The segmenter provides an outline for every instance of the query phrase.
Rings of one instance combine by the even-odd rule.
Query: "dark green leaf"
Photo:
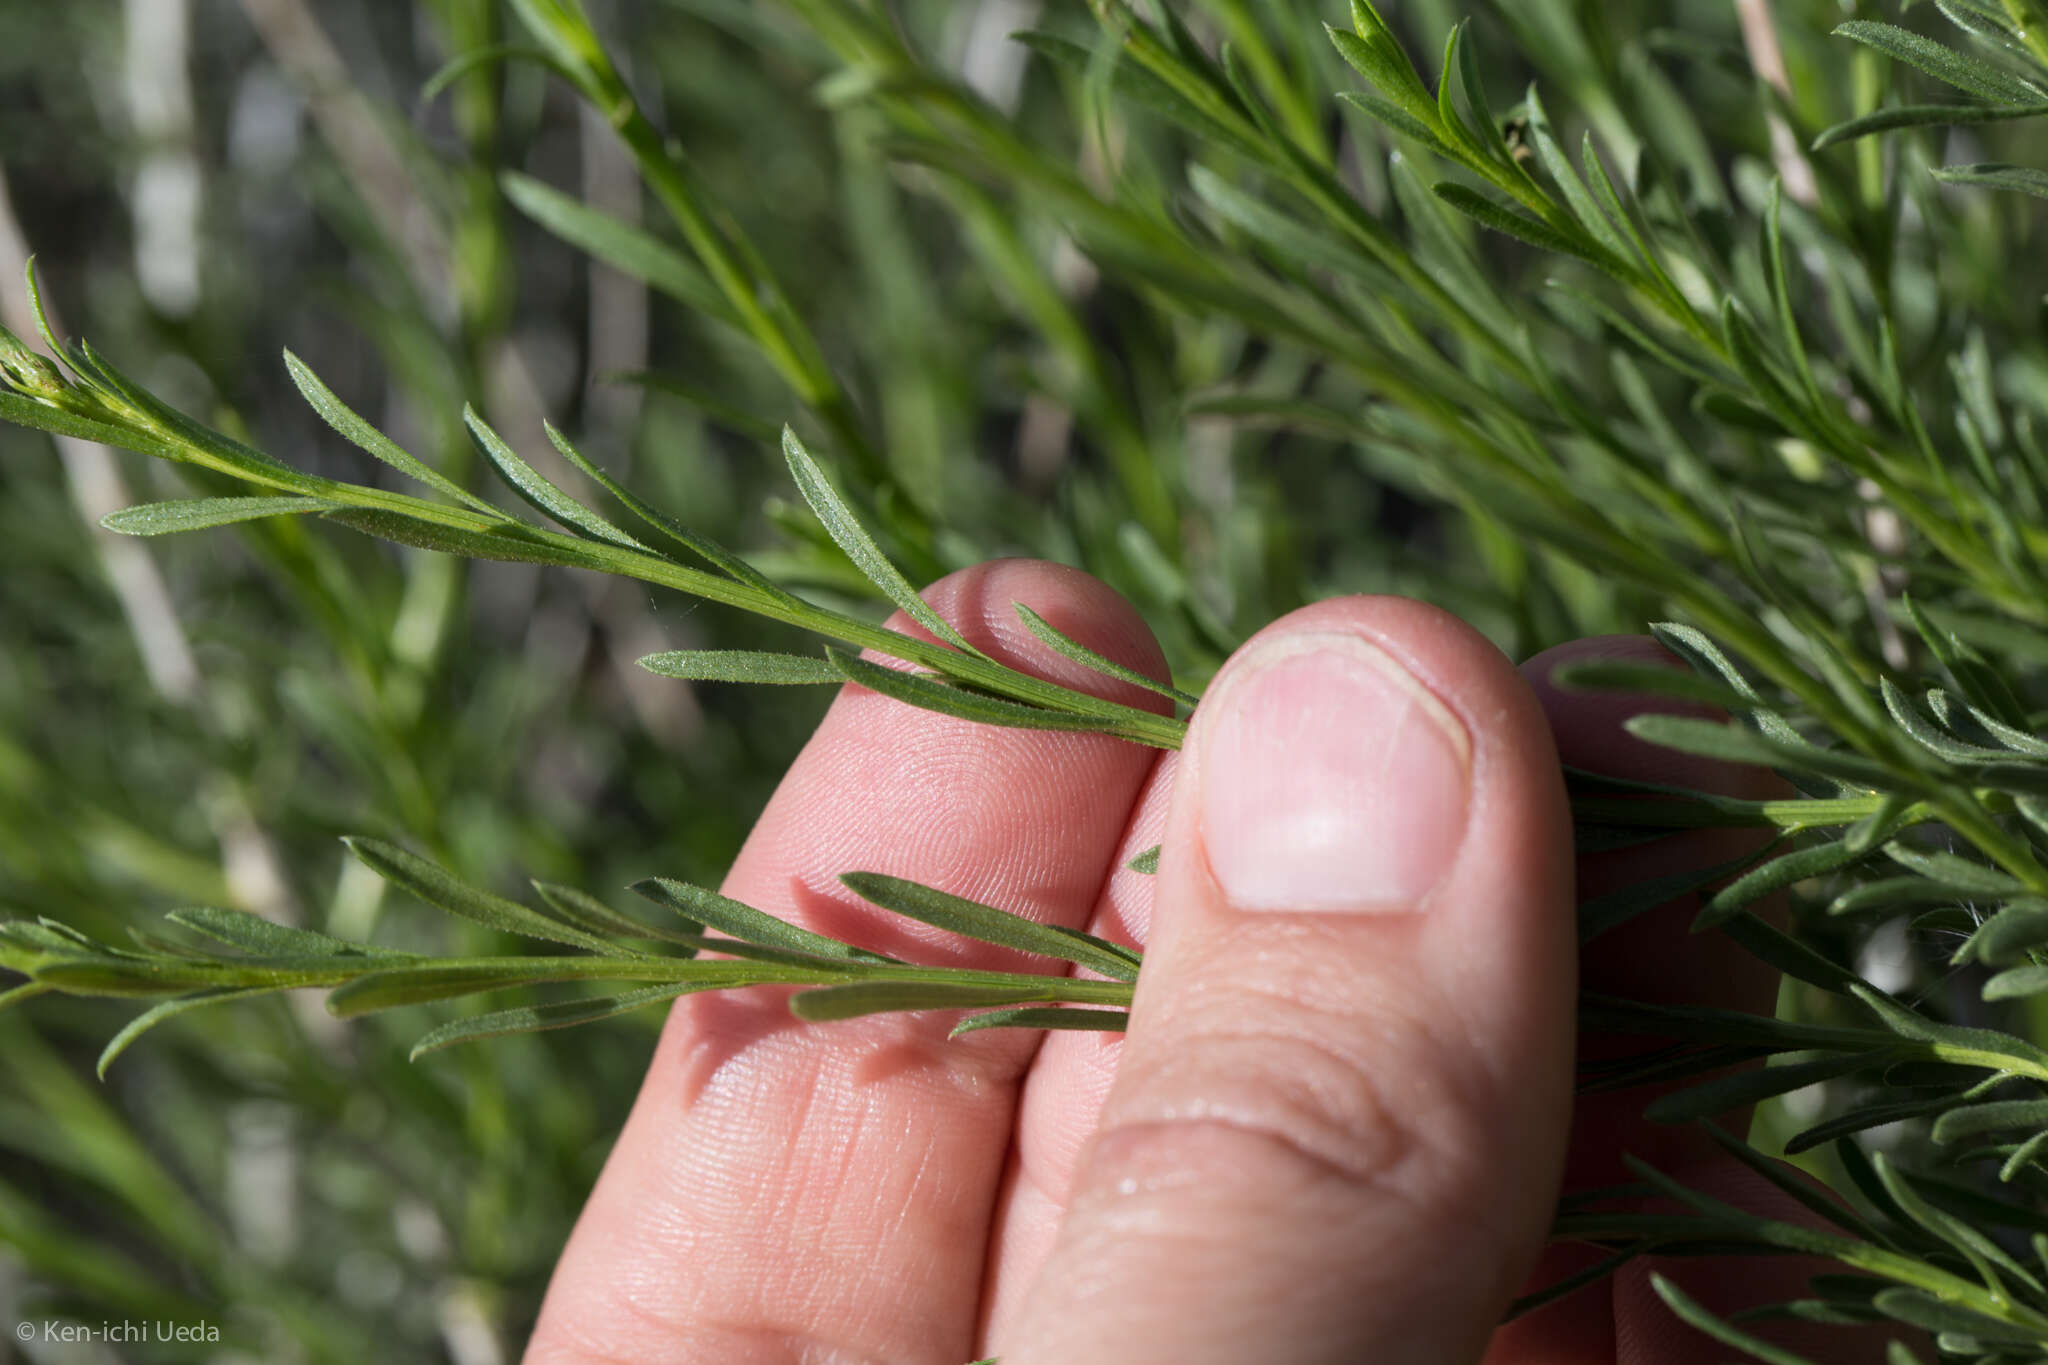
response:
[[[929,606],[879,548],[817,462],[801,443],[791,428],[783,428],[782,449],[799,490],[829,534],[866,577],[914,621],[939,640],[972,655],[986,657]]]
[[[493,930],[580,947],[603,955],[615,950],[607,940],[560,923],[525,906],[468,885],[428,860],[382,841],[358,836],[342,840],[358,859],[387,880],[432,905]]]
[[[1041,923],[908,880],[869,872],[842,873],[839,880],[862,898],[891,911],[965,937],[1083,966],[1116,980],[1131,982],[1137,979],[1138,959],[1131,951],[1077,930]]]
[[[988,1029],[1015,1028],[1025,1029],[1121,1032],[1127,1030],[1129,1017],[1126,1011],[1076,1007],[998,1009],[962,1018],[949,1033],[950,1039]]]
[[[1057,998],[1052,986],[1042,989],[1020,986],[1004,987],[966,983],[872,981],[803,991],[791,997],[789,1004],[792,1015],[808,1021],[833,1021],[881,1013],[999,1006],[1024,1001],[1053,1000]]]
[[[524,500],[559,523],[592,538],[643,552],[648,548],[564,492],[533,469],[469,406],[464,407],[463,420],[477,448]]]
[[[826,656],[845,678],[870,690],[917,707],[977,723],[1030,729],[1120,733],[1121,727],[1113,719],[1053,710],[998,698],[939,682],[927,675],[898,670],[871,663],[845,651],[828,646]]]
[[[801,928],[745,904],[693,884],[657,877],[634,883],[630,889],[645,898],[674,910],[686,919],[744,942],[831,959],[888,962],[892,960]]]
[[[244,911],[209,907],[189,907],[170,911],[166,919],[256,955],[271,957],[361,956],[368,957],[400,957],[409,955],[279,923]]]
[[[548,231],[584,252],[701,313],[737,327],[740,320],[721,291],[687,255],[647,231],[610,216],[531,177],[508,170],[499,179],[508,200]]]
[[[690,983],[656,985],[614,995],[522,1006],[462,1018],[437,1027],[419,1039],[409,1054],[410,1060],[459,1043],[487,1038],[564,1028],[602,1020],[668,1000],[700,988]]]
[[[290,350],[283,352],[288,373],[304,398],[322,419],[343,438],[393,469],[493,519],[504,517],[502,512],[410,454],[348,407]]]
[[[103,1081],[110,1066],[144,1033],[173,1017],[193,1009],[267,993],[269,987],[238,990],[222,990],[161,1001],[134,1018],[111,1038],[100,1053],[96,1063],[96,1074]]]
[[[1541,250],[1577,257],[1605,271],[1626,277],[1627,268],[1594,243],[1574,240],[1548,224],[1505,207],[1467,187],[1453,182],[1440,182],[1431,187],[1438,198],[1486,227],[1514,237]]]
[[[1197,704],[1198,698],[1117,663],[1075,641],[1050,625],[1033,609],[1021,602],[1012,602],[1013,609],[1032,634],[1056,652],[1097,672],[1165,697],[1190,708]]]
[[[1812,150],[1816,151],[1872,135],[1913,127],[1970,125],[2012,119],[2048,115],[2048,103],[2001,106],[1911,105],[1884,109],[1834,125],[1823,132],[1812,142]]]

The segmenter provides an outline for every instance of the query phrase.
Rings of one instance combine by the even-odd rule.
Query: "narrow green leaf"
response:
[[[525,501],[561,524],[596,539],[629,549],[646,551],[647,547],[568,495],[533,469],[467,404],[462,417],[476,447]]]
[[[301,496],[228,496],[139,504],[103,516],[100,524],[108,530],[127,535],[151,536],[201,530],[267,517],[336,511],[348,505],[340,502]]]
[[[798,488],[829,534],[867,578],[914,621],[939,640],[974,656],[986,657],[929,606],[881,551],[812,455],[804,447],[791,428],[783,428],[782,449]]]
[[[2048,115],[2048,103],[2000,106],[1948,105],[1909,105],[1886,108],[1835,125],[1822,132],[1810,146],[1816,151],[1869,136],[1907,128],[1931,126],[1958,126]]]
[[[196,1008],[269,993],[267,988],[215,991],[163,1001],[151,1007],[133,1019],[115,1034],[103,1048],[96,1062],[96,1075],[103,1081],[109,1068],[134,1042],[151,1029],[175,1016]]]
[[[1981,996],[1986,1001],[2020,999],[2048,992],[2048,966],[2032,965],[2012,968],[1994,974],[1982,985]]]
[[[1451,182],[1440,182],[1430,187],[1438,198],[1486,227],[1513,237],[1541,250],[1576,257],[1621,278],[1627,279],[1627,269],[1596,244],[1574,240],[1546,223],[1503,206],[1466,186]]]
[[[1022,602],[1012,602],[1013,609],[1034,636],[1058,653],[1095,671],[1170,699],[1183,706],[1194,707],[1200,699],[1119,664],[1073,640],[1053,627],[1031,608]]]
[[[474,559],[533,563],[607,571],[610,566],[594,549],[547,538],[547,533],[524,522],[509,521],[488,530],[454,526],[380,508],[351,507],[325,514],[325,519],[392,543]]]
[[[604,213],[529,176],[509,171],[500,174],[500,183],[508,200],[543,228],[588,255],[701,313],[738,328],[742,324],[723,293],[688,256],[653,234]]]
[[[1129,950],[1074,929],[1035,922],[1024,917],[904,879],[868,872],[841,873],[839,880],[865,900],[909,918],[969,938],[1087,967],[1115,980],[1134,982],[1138,973],[1138,958]]]
[[[1815,1365],[1811,1361],[1790,1351],[1773,1345],[1741,1330],[1709,1312],[1663,1275],[1652,1273],[1651,1281],[1654,1290],[1681,1320],[1720,1343],[1742,1351],[1767,1365]]]
[[[531,956],[428,961],[374,971],[345,982],[328,995],[327,1009],[338,1018],[349,1018],[393,1008],[534,985],[580,981],[644,982],[651,970],[684,975],[684,983],[698,989],[725,989],[787,978],[790,969],[744,962],[714,963],[671,958],[656,961],[643,957],[558,957]]]
[[[1997,163],[1982,163],[1970,165],[1935,168],[1931,172],[1937,180],[1949,184],[1978,186],[2024,193],[2048,199],[2048,170]]]
[[[1894,25],[1860,20],[1840,24],[1833,33],[1872,47],[1950,85],[1989,100],[2009,105],[2035,105],[2043,103],[2045,91],[2028,81],[2009,74],[1981,60]]]
[[[1691,868],[1647,879],[1607,894],[1582,902],[1578,909],[1579,933],[1582,944],[1678,898],[1698,891],[1715,881],[1742,872],[1768,851],[1768,846],[1727,861],[1702,868]]]
[[[1692,925],[1694,933],[1716,928],[1757,901],[1808,878],[1820,876],[1848,867],[1868,855],[1870,849],[1852,849],[1846,840],[1838,840],[1782,854],[1746,873],[1705,901]]]
[[[1971,957],[1986,963],[2004,963],[2025,955],[2028,951],[2048,944],[2048,900],[2022,899],[2007,903],[1974,931],[1951,960],[1959,963]]]
[[[1651,743],[1725,761],[1785,768],[1819,774],[1875,790],[1892,785],[1891,771],[1861,756],[1838,750],[1823,750],[1807,743],[1782,740],[1734,725],[1671,715],[1647,714],[1630,718],[1624,726],[1632,735]]]
[[[881,1013],[1001,1006],[1021,1001],[1056,1000],[1055,988],[1004,987],[966,983],[872,981],[803,991],[792,996],[788,1004],[792,1014],[807,1021],[833,1021]]]
[[[502,520],[503,512],[419,460],[349,408],[290,350],[284,351],[284,360],[291,378],[308,404],[339,435],[386,465],[487,516]]]
[[[1114,719],[1049,709],[989,696],[940,682],[928,675],[894,669],[871,663],[843,650],[827,646],[826,656],[846,679],[881,694],[917,707],[978,723],[1019,728],[1121,734],[1121,727]]]
[[[697,937],[663,925],[649,924],[615,910],[597,898],[575,888],[534,880],[531,884],[557,919],[598,937],[651,939],[686,947],[695,952]],[[612,951],[624,951],[621,945],[613,944]]]
[[[1679,1124],[1705,1118],[1843,1076],[1882,1067],[1903,1057],[1901,1049],[1842,1053],[1722,1075],[1687,1089],[1661,1096],[1645,1107],[1644,1117],[1655,1124]]]
[[[1551,681],[1564,689],[1586,691],[1622,691],[1699,702],[1733,713],[1746,712],[1755,705],[1754,700],[1718,681],[1689,670],[1620,660],[1590,658],[1564,663],[1551,672]]]
[[[1458,153],[1442,139],[1433,128],[1385,97],[1370,91],[1342,91],[1337,94],[1338,99],[1361,110],[1396,133],[1419,143],[1436,155],[1454,159]]]
[[[965,1017],[949,1032],[949,1039],[988,1029],[1017,1028],[1023,1029],[1122,1032],[1128,1028],[1129,1015],[1126,1011],[1076,1007],[1025,1008],[999,1009]]]
[[[565,1028],[602,1020],[675,998],[701,988],[689,983],[656,985],[614,995],[516,1007],[457,1019],[432,1030],[417,1041],[409,1053],[409,1061],[459,1043],[488,1038]]]
[[[890,963],[891,959],[799,927],[740,902],[698,886],[658,876],[634,883],[629,889],[643,897],[674,910],[688,920],[744,942],[826,958]]]
[[[1969,1105],[1948,1110],[1933,1125],[1931,1135],[1936,1143],[1947,1144],[1988,1133],[2014,1129],[2048,1129],[2048,1100],[2008,1100]]]
[[[1848,994],[1850,985],[1860,983],[1861,978],[1848,968],[1836,963],[1757,916],[1744,911],[1720,924],[1721,931],[1738,942],[1753,955],[1788,976],[1836,994]]]
[[[391,883],[448,912],[498,931],[580,947],[601,955],[616,951],[606,940],[558,922],[516,902],[467,885],[442,868],[415,854],[376,839],[352,835],[342,841],[360,861]]]
[[[840,670],[823,658],[746,650],[688,650],[651,654],[638,660],[639,666],[659,675],[688,680],[783,685],[819,684],[840,685],[846,680]]]
[[[373,945],[359,943],[287,925],[243,911],[211,907],[185,907],[167,913],[168,920],[256,955],[271,957],[361,956],[383,958],[412,956]]]
[[[552,422],[544,422],[544,430],[557,451],[582,474],[595,482],[651,528],[736,580],[786,602],[794,602],[794,598],[741,558],[711,539],[688,530],[621,485],[584,456]]]
[[[1991,1030],[1938,1023],[1914,1012],[1889,996],[1864,983],[1858,983],[1849,988],[1890,1030],[1900,1036],[1930,1044],[1938,1060],[2016,1073],[2048,1081],[2048,1052],[2013,1035]]]

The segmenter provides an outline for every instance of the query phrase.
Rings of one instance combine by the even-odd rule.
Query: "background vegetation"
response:
[[[775,441],[785,420],[822,453],[880,543],[914,582],[998,553],[1044,554],[1097,572],[1139,602],[1192,691],[1241,637],[1284,609],[1334,592],[1405,591],[1465,614],[1517,657],[1572,636],[1680,620],[1698,694],[1732,704],[1747,726],[1658,737],[1779,765],[1804,793],[1769,810],[1685,804],[1679,819],[1775,828],[1782,842],[1710,916],[1793,974],[1782,1022],[1656,1018],[1677,1042],[1607,1083],[1790,1055],[1766,1080],[1709,1079],[1666,1113],[1679,1121],[1797,1088],[1756,1142],[1799,1149],[1858,1199],[1849,1268],[1803,1312],[1924,1322],[1955,1356],[2035,1360],[2048,1346],[2039,1196],[2044,830],[2040,695],[2048,251],[2032,167],[2048,165],[2042,16],[2034,0],[1686,5],[1528,0],[1483,7],[1437,67],[1460,10],[1423,0],[1371,9],[1208,0],[1162,15],[1109,4],[664,0],[577,9],[559,2],[89,1],[0,14],[0,155],[14,230],[0,232],[1,277],[33,248],[50,311],[169,405],[315,476],[407,487],[334,436],[276,357],[286,346],[356,411],[461,484],[492,485],[461,418],[466,401],[546,472],[543,418],[639,493],[818,604],[874,619],[887,605],[797,496]],[[238,491],[232,477],[6,427],[0,451],[0,905],[112,942],[196,903],[419,952],[485,954],[508,940],[433,914],[345,855],[345,832],[402,841],[477,885],[515,894],[528,876],[603,893],[653,873],[714,885],[822,697],[657,678],[634,660],[679,648],[812,649],[798,632],[611,576],[394,549],[305,517],[143,542],[96,529],[118,507]],[[0,1300],[14,1316],[165,1314],[229,1327],[204,1357],[490,1361],[515,1356],[552,1260],[635,1086],[659,1011],[406,1060],[414,1039],[471,1007],[419,1007],[344,1027],[304,993],[191,1012],[93,1079],[93,1058],[133,1007],[53,996],[0,1015]],[[1580,1210],[1574,1232],[1622,1251],[1785,1236],[1701,1208],[1702,1229]],[[1795,882],[1804,909],[1796,942],[1763,930],[1744,899]],[[1580,838],[1614,844],[1657,833],[1588,791]],[[446,61],[507,43],[551,57],[467,64],[423,95]],[[1681,887],[1587,908],[1592,933]],[[7,326],[33,339],[26,291],[8,294]],[[1906,21],[1932,45],[1843,22]],[[34,400],[39,374],[15,359],[10,387]]]

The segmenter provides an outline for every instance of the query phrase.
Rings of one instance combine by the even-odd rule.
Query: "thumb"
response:
[[[1348,598],[1306,608],[1269,627],[1228,662],[1198,709],[1173,789],[1146,962],[1114,1086],[1072,1192],[1059,1243],[1025,1305],[1004,1365],[1062,1362],[1474,1362],[1540,1248],[1555,1201],[1569,1122],[1576,971],[1570,818],[1544,713],[1506,658],[1476,632],[1441,611],[1398,598]]]

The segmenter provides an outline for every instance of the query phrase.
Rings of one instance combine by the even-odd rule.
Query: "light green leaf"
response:
[[[912,619],[939,640],[974,656],[987,658],[927,604],[877,546],[823,470],[798,439],[793,430],[785,426],[782,438],[783,452],[800,491],[830,535],[867,578]]]
[[[721,291],[689,257],[653,234],[596,210],[575,197],[563,193],[530,176],[508,171],[499,180],[508,200],[546,230],[598,260],[701,313],[738,328],[741,321]]]
[[[273,516],[329,512],[348,506],[340,502],[302,496],[228,496],[140,504],[108,514],[99,523],[108,530],[127,535],[151,536],[201,530]]]
[[[351,835],[342,841],[360,861],[391,883],[448,912],[497,931],[579,947],[600,954],[613,954],[614,946],[602,938],[558,922],[516,902],[467,885],[436,864],[403,849],[375,839]]]
[[[1878,22],[1857,20],[1844,23],[1832,30],[1836,36],[1843,36],[1876,49],[1957,88],[2003,104],[2016,105],[2038,105],[2048,92],[1985,62],[1903,28]]]
[[[162,1001],[137,1016],[115,1034],[104,1047],[96,1061],[96,1075],[103,1081],[110,1066],[136,1041],[146,1032],[171,1018],[193,1009],[268,993],[270,988],[261,987],[252,989],[222,990]]]
[[[838,879],[865,900],[902,915],[968,938],[1085,966],[1115,980],[1131,982],[1137,979],[1139,959],[1132,951],[1077,930],[1035,922],[1024,917],[904,879],[871,872],[847,872]]]
[[[982,1030],[1007,1028],[1117,1032],[1126,1031],[1130,1015],[1126,1011],[1075,1007],[1025,1007],[1012,1009],[999,1009],[962,1018],[949,1033],[949,1038],[956,1038]]]
[[[819,684],[840,685],[846,680],[840,670],[823,658],[744,650],[687,650],[651,654],[638,660],[639,666],[659,675],[688,680],[783,685]]]
[[[1872,790],[1892,785],[1891,771],[1861,756],[1838,750],[1824,750],[1803,742],[1782,740],[1736,725],[1661,714],[1645,714],[1630,718],[1623,727],[1631,734],[1650,743],[1729,762],[1779,767],[1820,774]]]
[[[1113,661],[1073,640],[1050,625],[1033,609],[1021,602],[1012,602],[1013,609],[1034,636],[1058,653],[1095,671],[1170,699],[1183,706],[1194,707],[1200,699],[1192,694],[1181,691]]]
[[[1994,163],[1935,168],[1932,173],[1936,179],[1948,184],[1971,185],[2020,192],[2048,199],[2048,172],[2037,168]]]
[[[349,408],[290,350],[284,351],[284,360],[289,374],[305,400],[325,422],[343,438],[390,467],[493,519],[503,519],[503,512],[419,460]]]
[[[2008,1100],[1969,1105],[1948,1110],[1933,1125],[1931,1135],[1936,1143],[1947,1144],[1988,1133],[2014,1129],[2048,1129],[2048,1100]]]
[[[409,1061],[459,1043],[488,1038],[565,1028],[602,1020],[681,996],[700,988],[691,983],[656,985],[614,995],[522,1006],[467,1017],[439,1026],[420,1038],[409,1053]]]
[[[534,470],[467,404],[462,417],[474,443],[520,496],[548,517],[589,537],[630,549],[645,551],[647,547],[565,493]]]

